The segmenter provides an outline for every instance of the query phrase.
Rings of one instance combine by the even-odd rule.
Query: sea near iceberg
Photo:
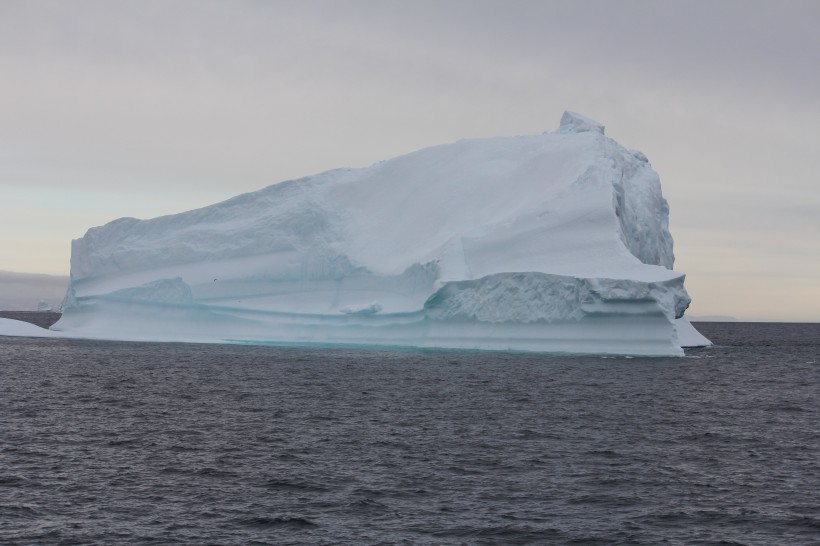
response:
[[[320,349],[264,346],[128,342],[50,338],[0,337],[0,543],[7,544],[682,544],[802,545],[816,543],[820,529],[820,438],[817,425],[820,412],[820,325],[812,324],[697,323],[715,346],[688,350],[683,358],[601,358],[458,351]]]

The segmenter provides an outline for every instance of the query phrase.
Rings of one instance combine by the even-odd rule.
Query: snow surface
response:
[[[0,318],[0,335],[8,336],[27,337],[62,337],[60,333],[45,329],[28,322],[4,318]]]
[[[625,149],[604,135],[603,125],[567,111],[557,132],[542,135],[466,140],[429,148],[360,169],[340,169],[275,185],[204,208],[148,220],[125,218],[92,229],[72,243],[71,280],[61,320],[51,329],[75,336],[120,339],[339,344],[514,350],[599,354],[682,355],[678,322],[689,303],[682,274],[671,269],[674,261],[666,202],[658,178],[643,154]]]
[[[711,341],[697,331],[686,316],[675,320],[676,329],[678,340],[682,347],[704,347],[712,345]]]

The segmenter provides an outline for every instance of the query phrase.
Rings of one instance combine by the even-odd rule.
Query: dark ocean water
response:
[[[679,359],[576,358],[465,352],[410,352],[107,342],[0,338],[0,542],[18,544],[202,544],[820,544],[820,325],[703,323],[697,326],[719,345]]]

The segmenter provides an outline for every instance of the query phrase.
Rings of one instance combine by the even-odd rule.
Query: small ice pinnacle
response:
[[[559,132],[564,133],[576,133],[592,131],[597,132],[603,135],[605,131],[604,126],[598,122],[592,119],[577,113],[569,111],[565,111],[560,122]]]

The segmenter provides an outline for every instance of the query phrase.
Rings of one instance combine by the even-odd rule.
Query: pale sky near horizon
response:
[[[693,315],[730,315],[747,320],[820,321],[820,32],[820,1],[509,1],[505,0],[322,1],[94,0],[0,0],[0,270],[68,275],[70,242],[92,227],[123,216],[146,218],[192,209],[273,183],[344,166],[355,167],[460,138],[538,133],[555,130],[564,109],[578,111],[607,125],[607,134],[626,146],[644,151],[659,174],[670,208],[677,269],[686,273]]]

